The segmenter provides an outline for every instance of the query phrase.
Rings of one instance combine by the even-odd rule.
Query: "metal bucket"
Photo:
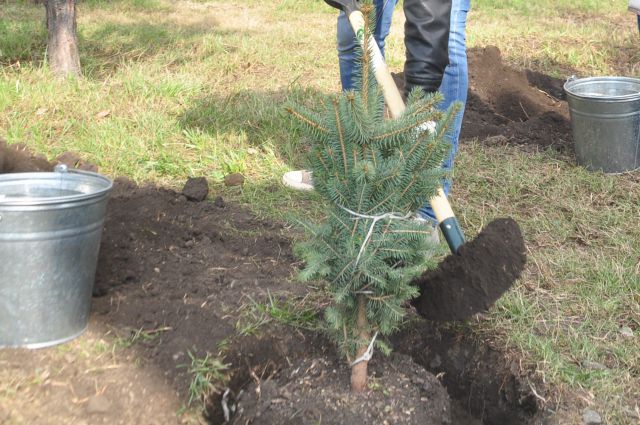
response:
[[[66,342],[81,334],[87,328],[101,236],[109,193],[112,187],[112,180],[95,173],[74,171],[58,166],[55,173],[21,173],[0,175],[0,347],[16,347],[39,348]]]
[[[620,173],[640,168],[640,80],[626,77],[597,77],[578,79],[572,77],[564,85],[564,89],[567,94],[571,117],[574,144],[578,164],[585,166],[588,170],[601,170],[606,173]]]

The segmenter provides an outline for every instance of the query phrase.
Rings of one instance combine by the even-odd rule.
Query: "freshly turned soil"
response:
[[[0,139],[0,174],[5,173],[30,172],[47,171],[52,171],[53,167],[44,156],[32,154],[25,146],[20,144],[8,145],[4,140]]]
[[[311,291],[294,279],[299,265],[291,251],[292,231],[278,223],[256,217],[249,210],[210,193],[215,202],[189,202],[184,194],[152,186],[138,186],[125,179],[117,179],[109,202],[96,276],[91,320],[87,334],[108,341],[134,341],[129,348],[120,349],[132,362],[113,366],[106,354],[102,360],[65,358],[64,352],[15,350],[2,353],[2,370],[26,370],[29,383],[35,378],[27,374],[45,366],[55,371],[54,384],[21,388],[28,396],[0,408],[0,419],[27,423],[172,424],[179,422],[172,400],[185,405],[189,397],[189,357],[220,356],[227,365],[228,406],[236,405],[235,423],[267,423],[378,424],[449,423],[457,425],[545,423],[544,412],[537,404],[538,397],[546,397],[544,386],[535,381],[535,375],[490,346],[490,342],[467,336],[464,328],[412,318],[410,326],[386,342],[398,353],[387,359],[377,351],[369,365],[371,382],[365,395],[350,394],[348,365],[321,334],[280,325],[268,317],[260,326],[250,327],[258,318],[248,314],[255,303],[299,301]],[[469,50],[470,87],[461,140],[476,138],[484,144],[509,143],[528,149],[550,148],[571,152],[568,110],[562,91],[562,81],[529,71],[517,71],[504,64],[496,47]],[[438,269],[420,277],[425,293],[416,302],[417,310],[429,317],[462,316],[465,311],[446,312],[447,305],[469,301],[474,308],[485,309],[517,277],[526,257],[518,227],[511,220],[497,220],[464,246],[459,258],[447,257]],[[0,173],[51,170],[54,163],[26,151],[23,146],[0,143]],[[212,424],[223,424],[222,387],[215,390],[206,401],[207,421]],[[87,166],[73,153],[57,158],[71,167]],[[101,372],[87,373],[103,360]]]
[[[236,408],[238,412],[232,424],[245,424],[248,419],[252,425],[293,424],[303,425],[319,423],[336,425],[347,424],[395,424],[438,425],[451,424],[451,410],[449,398],[446,391],[436,377],[405,355],[395,354],[388,358],[378,357],[370,369],[370,381],[367,389],[361,393],[354,393],[349,390],[349,367],[335,358],[323,357],[303,359],[279,373],[276,377],[254,382],[247,388],[237,402]]]
[[[457,254],[451,254],[442,261],[436,269],[428,271],[414,282],[420,287],[420,296],[412,301],[419,314],[431,320],[462,320],[470,317],[474,314],[486,310],[515,283],[524,268],[526,260],[525,245],[519,226],[513,219],[505,218],[492,221],[480,232],[476,238],[464,244]]]
[[[530,149],[550,148],[565,152],[572,152],[573,148],[568,106],[564,100],[563,81],[529,70],[517,70],[504,63],[498,48],[494,46],[468,49],[469,88],[460,137],[461,142],[475,139],[488,144],[503,143],[517,145]],[[394,79],[402,93],[404,86],[404,74],[394,74]]]
[[[468,54],[469,78],[469,93],[461,135],[461,139],[497,140],[496,136],[501,136],[510,144],[541,148],[551,148],[562,151],[573,152],[568,106],[564,100],[563,81],[542,74],[527,70],[516,70],[503,62],[499,49],[493,45],[488,47],[471,49]]]
[[[291,231],[278,224],[256,217],[245,209],[216,196],[216,202],[191,202],[181,193],[152,186],[141,187],[125,179],[116,179],[108,206],[96,276],[92,314],[88,333],[116,336],[125,341],[144,331],[129,350],[141,362],[140,369],[121,368],[111,374],[104,372],[104,382],[110,382],[99,400],[109,400],[97,409],[95,399],[92,406],[58,402],[50,413],[78,424],[90,409],[93,423],[128,424],[137,410],[153,423],[175,423],[175,408],[161,403],[150,414],[147,403],[176,396],[188,401],[191,377],[187,369],[189,357],[220,356],[227,365],[228,406],[236,406],[235,423],[307,423],[317,417],[324,424],[431,424],[480,425],[478,416],[488,423],[536,423],[539,414],[535,403],[520,404],[520,400],[530,400],[526,384],[520,384],[521,376],[499,361],[502,355],[459,357],[454,353],[476,353],[473,340],[451,351],[446,341],[461,341],[462,334],[449,333],[449,339],[442,339],[443,329],[420,325],[417,332],[392,341],[398,351],[412,356],[394,355],[387,360],[377,351],[369,364],[370,381],[365,394],[350,394],[348,366],[321,334],[284,327],[269,320],[253,330],[243,330],[256,319],[246,313],[254,302],[286,303],[304,297],[309,289],[295,281],[297,263],[291,252]],[[45,362],[61,371],[55,378],[77,388],[95,388],[94,376],[85,375],[80,362],[77,367],[38,352],[16,350],[3,358],[12,367]],[[217,388],[206,401],[207,418],[212,425],[225,423],[221,400],[225,388]],[[141,386],[153,382],[146,393],[122,398],[120,390],[128,387],[132,372]],[[482,397],[492,404],[468,412],[470,392],[479,387],[487,388]],[[508,403],[504,403],[505,387],[494,382],[497,375],[519,389]],[[66,392],[50,392],[47,386],[39,396],[44,400],[64,400]],[[16,157],[12,152],[10,162],[40,162],[23,150]],[[7,414],[37,421],[40,416],[20,408]],[[510,229],[506,223],[504,229],[488,230],[491,236]],[[468,375],[472,370],[487,370],[485,375]],[[445,371],[440,380],[422,367],[436,373]],[[438,363],[425,358],[438,354]],[[158,384],[160,378],[172,391]]]

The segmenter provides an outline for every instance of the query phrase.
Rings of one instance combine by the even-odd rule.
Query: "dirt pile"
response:
[[[421,326],[391,341],[399,351],[411,355],[415,362],[436,373],[444,372],[444,381],[450,394],[464,404],[465,409],[451,399],[450,416],[430,417],[430,412],[440,412],[448,404],[438,380],[405,357],[396,356],[388,360],[376,355],[370,364],[373,374],[370,390],[373,402],[365,402],[366,410],[359,410],[359,403],[348,391],[348,370],[331,345],[319,333],[276,325],[273,318],[256,308],[257,304],[282,306],[305,296],[309,290],[295,281],[296,261],[291,252],[291,232],[280,224],[258,218],[243,207],[229,203],[218,197],[215,203],[189,201],[180,193],[152,186],[138,186],[125,179],[117,179],[109,202],[96,277],[91,326],[98,333],[116,335],[135,351],[136,358],[150,368],[156,369],[184,401],[188,400],[191,377],[188,371],[191,357],[220,356],[228,364],[229,386],[238,397],[243,413],[242,419],[254,419],[254,423],[294,423],[301,418],[322,418],[322,423],[356,423],[355,415],[365,418],[362,423],[384,423],[384,418],[395,418],[388,423],[442,423],[450,418],[452,424],[477,424],[478,420],[464,416],[469,403],[473,413],[487,423],[536,423],[537,405],[520,376],[501,361],[501,354],[485,347],[482,356],[468,356],[464,353],[477,353],[472,342],[460,344],[460,328],[451,329]],[[52,165],[43,158],[2,143],[0,147],[0,172],[50,170]],[[222,391],[217,391],[208,401],[207,409],[213,424],[223,424]],[[103,414],[104,423],[123,423],[121,413],[115,408]],[[159,410],[158,417],[149,417],[149,422],[168,423],[175,419],[175,413]],[[117,399],[118,385],[114,384],[104,390],[105,396]],[[140,394],[135,401],[142,411],[151,400]],[[61,371],[56,380],[65,380],[65,363],[50,365]],[[76,155],[66,159],[71,167],[84,165]],[[444,344],[450,340],[459,341],[455,347]],[[80,422],[80,417],[69,418],[68,423]],[[436,404],[425,409],[417,408],[432,402]],[[255,397],[257,387],[261,389],[262,397]],[[487,105],[488,116],[497,117]],[[470,374],[479,370],[485,374]]]
[[[487,310],[517,279],[524,268],[526,257],[524,240],[518,225],[513,219],[508,218],[491,221],[475,239],[464,244],[457,254],[448,255],[437,268],[426,273],[416,280],[416,284],[421,288],[421,294],[412,303],[421,315],[431,320],[462,320],[468,318],[476,312]],[[457,310],[452,310],[452,306],[457,306]]]
[[[502,136],[506,142],[517,144],[531,144],[543,147],[553,147],[560,150],[571,150],[571,131],[568,107],[564,100],[563,81],[536,72],[517,70],[503,63],[499,49],[493,45],[488,47],[470,49],[468,53],[469,79],[469,92],[461,134],[462,139],[478,138],[482,140],[494,136]]]
[[[436,377],[414,362],[408,355],[393,354],[390,358],[380,358],[372,364],[369,390],[359,395],[349,392],[349,368],[342,362],[324,357],[303,360],[282,371],[277,378],[254,382],[244,391],[237,404],[238,413],[231,424],[245,424],[248,419],[254,425],[327,423],[325,424],[384,424],[444,425],[452,423],[449,397]]]
[[[503,63],[499,49],[494,46],[468,49],[469,86],[468,95],[460,137],[461,141],[473,139],[495,144],[504,143],[546,148],[551,147],[560,151],[572,151],[571,134],[568,106],[564,100],[563,81],[529,70],[523,71],[515,69]],[[402,94],[404,90],[404,74],[400,73],[392,76]]]
[[[0,174],[7,173],[43,171],[52,171],[53,166],[44,156],[31,154],[26,146],[18,144],[14,145],[8,145],[4,140],[0,139]]]
[[[34,154],[23,144],[18,144],[8,145],[5,140],[0,139],[0,174],[7,173],[32,172],[44,172],[53,171],[53,167],[57,164],[61,163],[66,165],[70,168],[98,172],[98,167],[85,161],[77,154],[73,152],[66,152],[58,156],[54,161],[50,162],[42,155]]]
[[[349,395],[349,369],[324,339],[310,332],[293,333],[265,326],[252,328],[261,318],[246,320],[242,314],[251,303],[270,298],[280,305],[298,295],[305,295],[306,288],[292,280],[294,259],[282,226],[259,219],[235,205],[227,203],[190,202],[182,195],[171,190],[138,186],[124,179],[117,179],[110,201],[102,241],[95,286],[94,312],[100,319],[124,334],[140,329],[150,330],[155,337],[137,347],[147,359],[166,371],[167,378],[186,397],[190,377],[183,365],[189,362],[189,353],[199,357],[218,352],[220,341],[226,341],[225,362],[229,363],[230,388],[237,394],[245,388],[238,407],[243,412],[236,422],[305,424],[317,420],[330,424],[351,423],[355,424],[382,423],[382,418],[398,417],[396,423],[446,424],[451,411],[446,391],[433,375],[403,357],[391,362],[380,356],[372,363],[374,389],[364,399]],[[209,415],[214,423],[222,423],[224,416],[218,392],[209,403]]]

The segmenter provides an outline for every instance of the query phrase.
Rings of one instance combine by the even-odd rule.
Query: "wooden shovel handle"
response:
[[[375,77],[378,83],[382,88],[386,104],[392,117],[399,117],[404,111],[406,107],[399,91],[392,77],[379,48],[373,36],[370,36],[369,45],[374,72]],[[430,199],[430,205],[434,212],[439,225],[452,252],[456,253],[465,240],[458,222],[444,192],[441,187],[435,196]],[[362,12],[358,11],[354,11],[349,14],[348,19],[358,40],[362,43],[364,32],[365,21]]]
[[[385,100],[391,116],[395,118],[400,116],[406,108],[404,102],[398,89],[385,62],[380,50],[373,36],[370,36],[369,45],[374,72],[376,80],[382,88]],[[363,14],[359,10],[351,13],[348,17],[350,23],[358,40],[362,43],[362,39],[364,35],[364,30],[365,22]]]

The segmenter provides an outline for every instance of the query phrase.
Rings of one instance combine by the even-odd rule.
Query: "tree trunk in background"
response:
[[[47,56],[50,69],[57,76],[62,77],[80,74],[80,66],[79,55],[76,31],[76,4],[77,0],[46,0],[46,9],[48,36]]]

